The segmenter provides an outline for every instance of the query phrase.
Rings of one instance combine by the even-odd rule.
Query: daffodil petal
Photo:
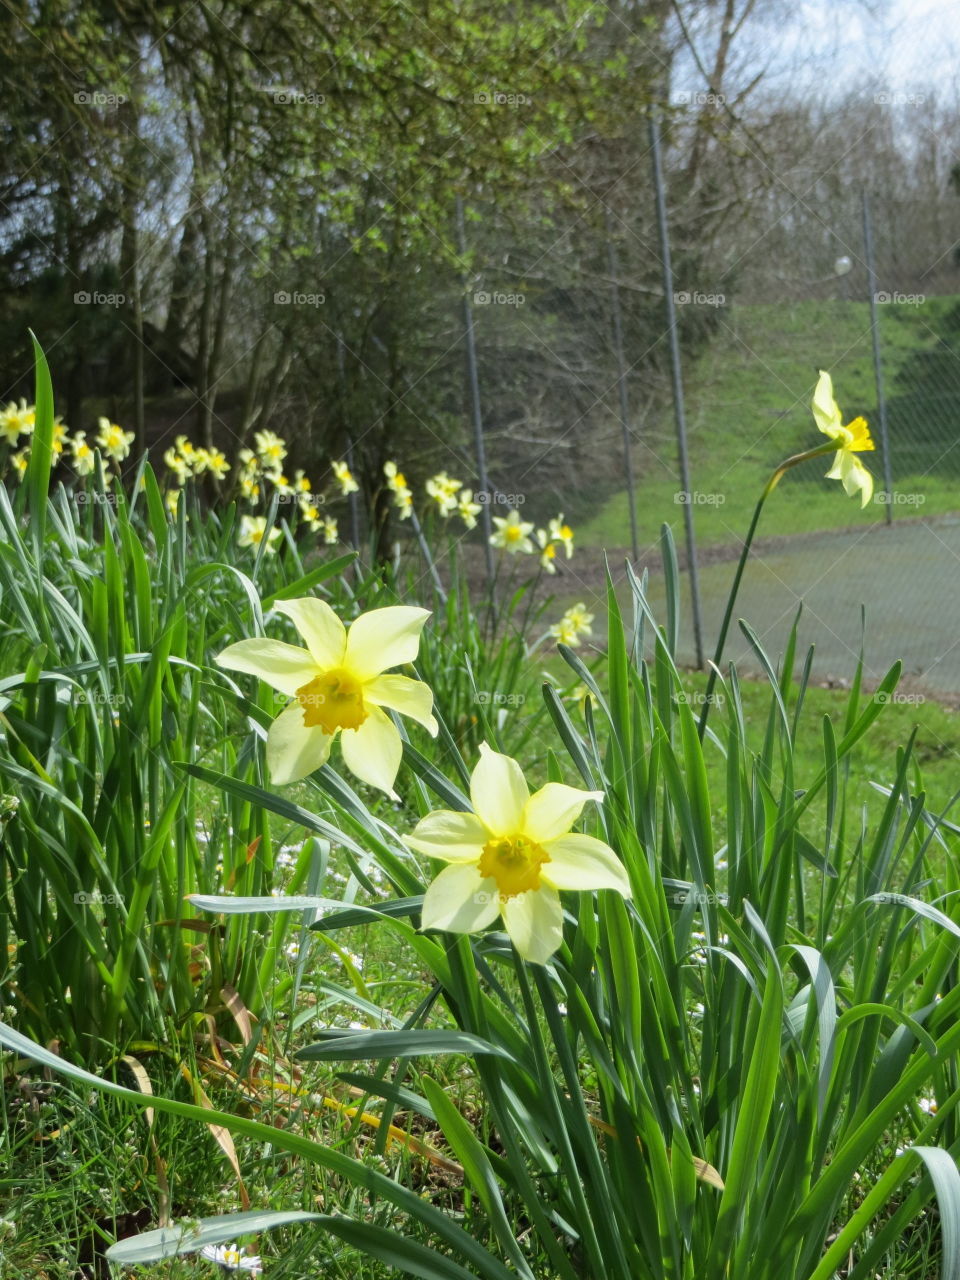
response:
[[[521,957],[533,963],[544,964],[559,948],[562,942],[562,929],[563,915],[559,897],[555,889],[549,886],[519,894],[501,902],[501,911],[507,932]]]
[[[387,707],[414,720],[428,730],[433,737],[437,736],[438,726],[432,714],[433,694],[429,686],[423,682],[401,675],[394,674],[379,676],[363,685],[363,699],[377,705]]]
[[[861,495],[861,508],[865,508],[871,500],[873,493],[873,476],[854,455],[847,454],[849,462],[845,469],[843,480],[844,488],[849,496],[854,496],[858,491]]]
[[[352,773],[361,780],[392,795],[402,756],[402,744],[398,730],[386,714],[375,705],[369,705],[367,709],[367,717],[357,730],[343,730],[340,738],[344,761]]]
[[[479,861],[490,834],[479,819],[472,813],[438,810],[424,817],[404,840],[407,845],[421,853],[449,862]]]
[[[500,915],[500,905],[495,880],[481,876],[476,864],[465,865],[461,864],[445,867],[429,886],[424,897],[421,922],[421,929],[441,929],[454,932],[473,932],[488,927]]]
[[[630,884],[623,866],[612,849],[600,840],[587,835],[572,833],[553,840],[543,846],[550,859],[540,869],[541,880],[559,889],[589,891],[597,889],[612,889],[627,897],[631,896]]]
[[[493,750],[484,742],[480,748],[480,760],[471,776],[470,790],[473,810],[494,836],[511,836],[521,831],[524,811],[529,798],[529,791],[519,764],[511,758]]]
[[[338,616],[327,602],[311,597],[277,601],[274,608],[291,619],[317,664],[322,668],[340,667],[343,663],[346,644],[346,629]]]
[[[524,809],[522,832],[539,845],[568,833],[579,817],[585,804],[590,800],[599,801],[603,799],[603,792],[589,792],[558,783],[548,783],[529,798]]]
[[[827,473],[827,478],[840,480],[848,496],[854,496],[860,492],[862,509],[866,507],[872,499],[874,487],[873,476],[854,454],[842,450],[837,453],[832,469]]]
[[[819,379],[814,394],[812,405],[813,414],[818,427],[823,433],[835,439],[842,430],[842,416],[833,396],[832,379],[828,373],[820,370]]]
[[[279,785],[299,780],[307,776],[324,764],[329,757],[333,736],[324,732],[320,727],[305,727],[303,708],[298,704],[294,704],[283,711],[271,724],[267,738],[267,762],[272,782]]]
[[[226,669],[255,675],[280,692],[292,696],[300,688],[315,678],[318,673],[316,663],[306,649],[264,637],[239,641],[220,652],[215,659],[218,666]]]
[[[361,615],[351,624],[347,636],[344,666],[360,679],[369,680],[390,668],[415,661],[419,647],[420,635],[430,611],[408,606],[392,606],[369,611]]]

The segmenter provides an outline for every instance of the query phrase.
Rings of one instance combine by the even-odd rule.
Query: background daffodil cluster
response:
[[[68,464],[80,479],[94,471],[96,450],[100,451],[102,458],[116,466],[128,458],[135,436],[106,417],[99,417],[93,444],[88,443],[86,431],[78,431],[71,437],[59,414],[55,419],[52,446],[52,467],[62,462]],[[21,398],[19,405],[11,400],[0,412],[0,441],[8,447],[7,461],[9,471],[19,484],[26,472],[30,454],[30,439],[34,432],[36,411],[34,405]]]
[[[287,442],[273,431],[264,430],[254,433],[254,448],[240,448],[233,467],[222,451],[195,446],[185,435],[178,436],[174,446],[164,452],[164,461],[175,483],[167,492],[167,505],[172,514],[176,511],[182,487],[190,480],[210,475],[218,486],[232,471],[239,500],[255,507],[269,502],[276,494],[284,503],[295,503],[300,521],[310,532],[320,534],[325,545],[335,545],[339,539],[338,521],[323,510],[328,497],[315,491],[312,482],[302,468],[289,470]],[[282,532],[277,528],[268,528],[266,516],[246,513],[241,516],[237,541],[240,547],[258,547],[267,538],[267,553],[274,553]],[[344,462],[331,461],[330,468],[340,496],[346,496],[360,488]]]

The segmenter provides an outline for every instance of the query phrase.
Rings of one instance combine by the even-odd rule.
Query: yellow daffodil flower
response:
[[[346,496],[359,490],[358,485],[346,463],[341,460],[331,461],[331,468],[340,487],[342,496]]]
[[[174,448],[170,447],[164,452],[163,459],[166,466],[173,474],[178,484],[183,485],[191,473],[190,463]]]
[[[630,897],[630,886],[624,869],[613,850],[598,839],[571,831],[587,800],[601,801],[603,792],[590,792],[551,782],[531,796],[518,762],[481,745],[480,760],[471,777],[470,792],[473,812],[434,811],[421,820],[404,842],[415,850],[450,864],[429,885],[422,905],[422,928],[471,933],[485,929],[500,916],[520,956],[534,963],[545,963],[561,946],[563,915],[559,891],[609,889]]]
[[[294,474],[294,481],[293,485],[294,489],[298,495],[310,494],[312,490],[311,482],[302,469],[297,469]]]
[[[310,532],[316,532],[322,527],[319,508],[306,493],[300,493],[298,497],[298,505],[301,519],[306,523]]]
[[[579,647],[579,634],[576,628],[564,618],[552,625],[549,630],[550,635],[559,643],[565,644],[569,647]]]
[[[405,475],[399,471],[396,462],[389,460],[382,465],[388,488],[394,491],[398,489],[404,489],[408,487]]]
[[[20,435],[33,433],[35,425],[35,406],[27,404],[26,398],[21,398],[19,407],[12,400],[0,414],[0,435],[10,447],[14,446],[17,442]]]
[[[78,476],[86,476],[93,472],[95,464],[95,452],[85,441],[86,432],[78,431],[70,441],[71,457],[71,465]]]
[[[447,518],[458,509],[458,500],[457,496],[462,487],[461,482],[447,475],[445,470],[426,480],[425,487],[427,494],[435,503],[442,517]]]
[[[240,488],[241,496],[246,499],[255,502],[260,496],[261,488],[256,479],[249,475],[241,475],[240,482]]]
[[[181,489],[174,488],[167,491],[165,498],[166,508],[171,516],[175,518],[178,508],[179,501],[181,494]]]
[[[548,539],[546,531],[541,529],[537,531],[537,536],[542,548],[540,559],[541,568],[545,570],[548,574],[555,574],[556,572],[554,561],[556,557],[556,544]]]
[[[22,481],[28,467],[29,453],[29,449],[26,448],[10,455],[10,462],[14,469],[14,473],[18,482]]]
[[[195,461],[198,451],[186,435],[182,434],[175,438],[175,449],[184,460],[192,467]]]
[[[588,612],[584,604],[580,602],[568,609],[559,621],[549,628],[549,635],[559,642],[571,647],[578,647],[580,635],[592,635],[592,623],[594,619],[594,614]]]
[[[237,542],[239,546],[248,546],[259,547],[264,538],[267,537],[267,554],[275,554],[276,550],[274,544],[281,536],[281,530],[271,527],[268,531],[266,518],[262,516],[252,517],[244,514],[241,518],[240,529]]]
[[[217,449],[212,449],[209,454],[209,460],[208,465],[210,470],[218,480],[225,478],[231,467],[224,453]]]
[[[338,524],[337,519],[330,517],[325,517],[322,523],[324,539],[325,545],[334,545],[339,541]]]
[[[124,431],[118,424],[112,423],[105,417],[99,417],[98,422],[98,433],[96,437],[96,442],[107,456],[118,462],[122,461],[130,455],[130,447],[136,437],[133,432]]]
[[[413,662],[417,655],[421,631],[430,611],[406,606],[387,607],[362,613],[347,629],[328,603],[310,597],[276,602],[275,609],[290,618],[308,646],[303,648],[267,638],[244,640],[230,646],[215,659],[222,668],[254,674],[293,700],[271,725],[267,740],[267,759],[273,783],[281,784],[304,778],[327,761],[334,738],[339,734],[344,763],[359,779],[392,795],[403,750],[398,730],[382,708],[388,708],[413,719],[435,737],[439,729],[432,713],[433,695],[427,684],[399,674],[384,674],[388,668]]]
[[[812,409],[818,428],[838,444],[833,468],[827,473],[827,478],[839,479],[849,497],[860,492],[862,509],[867,506],[873,494],[873,477],[855,455],[860,452],[873,451],[875,447],[865,419],[859,416],[844,427],[841,412],[833,396],[832,381],[828,372],[820,371],[818,383],[813,397]]]
[[[67,425],[63,423],[61,415],[56,415],[53,425],[53,438],[52,445],[53,453],[58,457],[63,454],[67,437],[68,429]]]
[[[517,509],[513,507],[506,518],[493,517],[493,523],[497,528],[490,538],[491,545],[514,554],[521,552],[531,554],[536,548],[529,536],[534,530],[534,524],[521,521]]]
[[[281,497],[288,497],[293,496],[295,491],[288,478],[279,467],[266,473],[267,477],[277,490]]]
[[[394,505],[399,513],[399,519],[403,520],[411,517],[413,510],[413,495],[405,476],[397,467],[396,463],[392,461],[386,461],[383,468],[387,487],[394,495]]]
[[[278,466],[287,455],[286,443],[272,431],[257,431],[254,437],[257,455],[266,466]]]
[[[460,491],[457,501],[457,513],[463,521],[467,530],[471,530],[476,527],[477,522],[476,518],[482,510],[482,506],[473,501],[473,491],[465,488]]]
[[[573,556],[573,544],[574,534],[570,526],[564,523],[563,512],[557,517],[549,521],[548,528],[549,535],[552,540],[563,544],[567,560]]]

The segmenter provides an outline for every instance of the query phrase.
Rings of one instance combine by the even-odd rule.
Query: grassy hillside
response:
[[[694,517],[699,546],[719,545],[741,539],[760,490],[779,460],[821,441],[809,408],[818,368],[830,370],[845,421],[862,412],[870,421],[879,449],[865,458],[881,489],[883,471],[867,302],[832,301],[732,307],[724,313],[719,334],[709,350],[684,373]],[[930,298],[920,305],[889,304],[879,307],[885,391],[887,395],[895,517],[937,514],[960,508],[960,298]],[[876,499],[865,511],[824,478],[826,463],[813,462],[786,476],[759,532],[782,534],[871,523],[885,518],[884,505]],[[635,468],[639,477],[637,510],[642,546],[654,541],[664,519],[683,535],[672,405],[668,404],[643,429]],[[630,539],[627,494],[622,490],[607,498],[577,529],[582,546],[625,546]]]

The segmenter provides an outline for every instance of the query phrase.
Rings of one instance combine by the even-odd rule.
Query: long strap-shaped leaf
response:
[[[727,1275],[727,1265],[736,1231],[749,1200],[763,1146],[780,1067],[781,1031],[783,1016],[783,993],[780,975],[772,963],[769,967],[756,1035],[748,1041],[751,1058],[728,1168],[723,1175],[725,1183],[715,1229],[703,1274],[706,1280],[719,1280]]]

